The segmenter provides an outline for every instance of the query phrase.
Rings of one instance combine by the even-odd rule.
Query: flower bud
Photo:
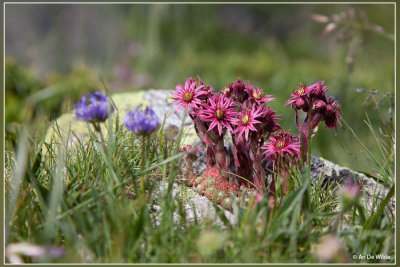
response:
[[[323,112],[326,106],[326,103],[324,102],[325,101],[319,100],[315,102],[313,108],[314,110]]]
[[[344,263],[349,262],[346,256],[345,255],[345,248],[342,242],[336,237],[330,234],[327,234],[329,235],[323,237],[319,243],[313,248],[314,254],[319,261],[319,262],[328,263]]]
[[[248,89],[248,87],[245,82],[243,82],[241,78],[238,78],[238,79],[230,84],[229,89],[230,94],[232,99],[237,102],[242,103],[249,97],[248,92],[247,94],[246,89]]]
[[[356,203],[361,193],[360,187],[359,185],[352,182],[353,181],[347,180],[342,190],[341,195],[342,199],[341,197],[342,204],[344,209],[346,209],[350,207],[355,203]]]
[[[222,202],[226,196],[226,195],[227,194],[222,191],[218,191],[216,194],[216,199],[218,202]]]
[[[302,98],[298,98],[295,103],[295,107],[293,108],[298,109],[303,109],[306,103],[305,102]]]
[[[260,202],[263,198],[263,195],[262,195],[258,193],[255,197],[255,203],[256,203]]]

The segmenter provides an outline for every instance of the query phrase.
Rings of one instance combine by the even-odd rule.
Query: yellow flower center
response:
[[[186,92],[184,96],[184,100],[187,102],[191,101],[193,97],[193,93],[189,92]]]
[[[300,95],[304,94],[304,88],[302,87],[298,87],[297,90],[296,89],[298,95]]]
[[[229,88],[225,87],[220,91],[224,94],[227,94],[229,92]]]
[[[243,116],[241,120],[243,124],[247,124],[249,122],[249,118],[246,114],[245,116]]]
[[[255,91],[252,95],[254,99],[258,99],[257,100],[261,99],[261,96],[259,92]]]
[[[281,139],[282,140],[278,140],[276,144],[276,147],[277,149],[281,149],[285,147],[285,141]]]
[[[223,110],[219,109],[217,109],[216,112],[216,116],[218,119],[222,119],[224,115],[224,114]]]

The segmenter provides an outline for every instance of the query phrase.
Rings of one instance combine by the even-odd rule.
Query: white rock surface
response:
[[[214,221],[221,226],[224,227],[224,225],[216,213],[213,203],[207,198],[198,194],[190,188],[185,186],[183,193],[179,187],[183,185],[173,184],[172,194],[173,198],[183,200],[184,205],[186,212],[186,219],[191,222],[195,221],[195,214],[199,222],[203,222],[207,220]],[[156,202],[167,192],[168,184],[169,183],[161,181],[156,187],[154,194],[156,198]],[[232,225],[236,224],[236,219],[234,215],[230,212],[218,206],[224,213],[226,217]],[[160,206],[156,205],[152,206],[156,211],[158,213],[157,217],[161,215]],[[179,214],[175,212],[174,217],[175,222],[179,222]],[[155,221],[158,223],[158,220]]]

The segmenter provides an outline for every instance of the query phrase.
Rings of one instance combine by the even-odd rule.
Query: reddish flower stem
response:
[[[223,179],[229,180],[230,175],[229,174],[229,162],[230,164],[229,156],[228,152],[224,146],[224,143],[223,136],[218,136],[218,138],[214,141],[216,141],[216,145],[214,147],[215,156],[215,160],[219,167],[222,174]]]
[[[255,185],[260,192],[264,193],[265,191],[265,176],[262,165],[262,161],[261,152],[260,153],[259,148],[257,145],[258,141],[254,138],[253,137],[250,143],[250,157],[253,162],[254,170],[254,178],[253,180]]]
[[[248,147],[245,142],[243,136],[240,137],[238,141],[236,138],[232,136],[232,150],[234,158],[235,168],[235,173],[239,176],[251,181],[252,179],[252,167],[251,169],[252,163],[247,152],[248,151]],[[244,184],[249,187],[249,183],[245,180],[240,178],[239,182],[240,184]]]

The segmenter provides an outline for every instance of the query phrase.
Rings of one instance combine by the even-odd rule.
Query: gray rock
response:
[[[144,92],[143,99],[148,102],[162,122],[165,116],[165,128],[172,126],[180,128],[182,124],[182,121],[185,128],[184,139],[185,143],[193,143],[196,139],[196,135],[193,124],[189,116],[185,115],[184,108],[175,113],[175,111],[178,105],[172,105],[172,100],[170,100],[171,94],[175,90],[156,90],[152,89]]]
[[[176,183],[173,184],[172,194],[173,198],[181,200],[184,204],[185,209],[186,213],[186,218],[189,222],[193,222],[196,216],[198,221],[201,222],[208,220],[214,221],[224,229],[224,225],[220,219],[217,215],[212,201],[205,197],[198,194],[193,190],[183,185],[179,185]],[[155,222],[157,226],[159,223],[159,217],[161,216],[162,212],[161,208],[158,204],[159,201],[166,192],[168,187],[168,183],[161,180],[156,186],[154,191],[155,203],[152,208],[156,211]],[[226,217],[232,225],[236,224],[236,219],[234,215],[230,212],[226,210],[221,207],[218,208],[222,209]],[[179,214],[175,211],[174,220],[177,224],[180,221]]]
[[[342,185],[344,181],[350,180],[355,183],[360,185],[365,195],[363,196],[367,203],[368,209],[371,210],[373,201],[373,196],[376,195],[381,202],[386,196],[388,192],[389,188],[380,183],[376,182],[373,178],[369,177],[364,174],[357,172],[345,167],[340,166],[322,158],[319,158],[312,156],[311,163],[311,176],[313,184],[317,184],[318,179],[323,179],[321,186],[323,186],[328,183],[333,183],[335,182]],[[395,200],[393,197],[389,202],[389,206],[395,213]]]
[[[180,127],[183,119],[185,119],[184,121],[185,126],[193,128],[190,118],[188,116],[185,118],[185,113],[183,108],[177,112],[174,112],[178,105],[171,105],[169,99],[173,90],[152,90],[154,89],[144,92],[143,99],[149,102],[150,105],[161,120],[166,116],[167,117],[166,121],[167,125],[174,125]]]

